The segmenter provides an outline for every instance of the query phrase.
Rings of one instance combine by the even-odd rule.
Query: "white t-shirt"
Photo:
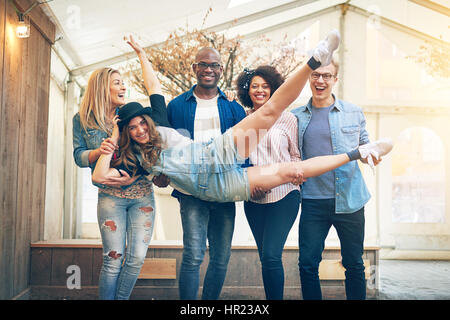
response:
[[[186,137],[181,134],[176,130],[172,128],[157,126],[156,128],[160,135],[162,140],[162,144],[163,149],[171,148],[177,146],[181,146],[190,144],[192,141],[190,138]]]
[[[207,142],[216,137],[220,136],[221,134],[220,120],[217,103],[219,94],[211,99],[201,99],[194,93],[197,104],[194,122],[194,142]],[[169,148],[180,145],[188,144],[192,142],[192,140],[182,135],[174,129],[158,126],[157,129],[160,134],[163,141],[163,148]],[[190,195],[190,194],[178,187],[171,185],[183,194]]]
[[[206,100],[198,97],[194,91],[194,97],[196,98],[197,104],[194,122],[194,142],[207,142],[211,139],[221,135],[220,119],[219,115],[217,102],[218,100],[218,95],[211,99]]]
[[[162,148],[165,149],[174,147],[179,146],[181,147],[185,145],[192,144],[193,140],[181,134],[176,130],[172,128],[157,126],[156,128],[160,135],[162,140]],[[174,185],[171,182],[170,185],[181,193],[189,195],[190,194],[179,187]],[[150,176],[147,176],[150,180],[153,179],[154,174]]]

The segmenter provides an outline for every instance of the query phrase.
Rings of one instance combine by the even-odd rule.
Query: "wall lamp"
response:
[[[19,38],[28,38],[30,35],[30,20],[28,16],[27,16],[31,11],[33,9],[38,5],[44,4],[52,1],[54,0],[51,0],[43,2],[34,2],[26,11],[22,12],[18,9],[13,0],[10,0],[10,1],[14,7],[18,16],[18,20],[19,20],[18,24],[16,28],[16,36]]]
[[[26,23],[24,14],[20,13],[18,13],[18,16],[19,22],[16,28],[16,36],[19,38],[28,38],[30,35],[30,27],[29,20],[28,18]]]

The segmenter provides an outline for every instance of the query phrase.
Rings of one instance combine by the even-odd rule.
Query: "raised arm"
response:
[[[141,65],[144,82],[147,92],[150,98],[151,105],[152,111],[151,117],[157,126],[172,127],[169,121],[168,122],[167,110],[163,94],[162,93],[161,85],[151,64],[143,48],[134,40],[133,36],[130,35],[129,39],[125,38],[127,42],[135,51],[139,58]]]
[[[130,34],[129,38],[125,38],[126,42],[133,48],[137,55],[140,61],[141,65],[144,83],[149,96],[153,94],[162,94],[161,86],[159,81],[148,58],[146,53],[142,47],[136,42],[134,38]]]

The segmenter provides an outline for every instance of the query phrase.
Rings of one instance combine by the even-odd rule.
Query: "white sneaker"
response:
[[[374,163],[372,157],[378,160],[381,157],[387,154],[392,150],[393,146],[392,139],[388,138],[384,138],[364,145],[361,145],[358,149],[360,153],[362,159],[367,159],[369,165],[374,169]]]
[[[338,30],[334,29],[327,35],[326,39],[320,41],[316,48],[312,52],[312,57],[317,61],[321,63],[321,66],[325,66],[330,64],[332,59],[333,52],[338,48],[340,40],[340,34]]]

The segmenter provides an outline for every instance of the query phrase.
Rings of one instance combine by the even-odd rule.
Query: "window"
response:
[[[392,189],[393,222],[398,223],[443,223],[445,219],[445,171],[444,146],[439,136],[432,129],[421,127],[413,127],[402,131],[397,140],[393,151],[392,162]]]

